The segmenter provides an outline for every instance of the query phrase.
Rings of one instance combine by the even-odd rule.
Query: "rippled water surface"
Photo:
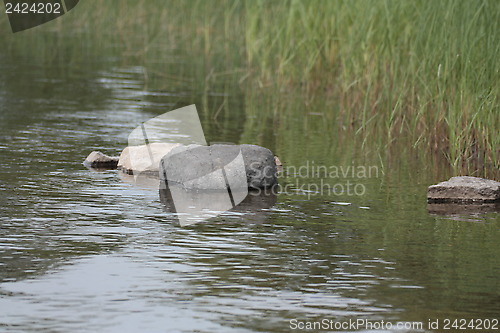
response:
[[[374,321],[420,321],[427,325],[428,319],[497,318],[500,311],[500,224],[498,212],[459,215],[430,214],[425,199],[427,186],[436,181],[422,170],[400,161],[388,167],[375,160],[363,160],[364,165],[376,165],[380,173],[363,178],[347,174],[330,182],[344,184],[348,181],[364,186],[363,195],[317,193],[317,189],[300,188],[293,173],[280,180],[291,191],[279,195],[268,204],[225,214],[207,222],[181,228],[164,209],[157,189],[146,184],[138,184],[114,170],[98,172],[88,170],[80,163],[94,149],[116,156],[127,143],[128,133],[142,122],[180,106],[197,103],[209,142],[258,143],[272,149],[286,164],[300,166],[311,160],[320,165],[357,165],[360,160],[347,143],[332,146],[333,133],[312,130],[293,134],[295,141],[259,132],[259,122],[246,114],[243,92],[213,89],[202,92],[193,89],[149,90],[141,66],[118,66],[113,59],[103,59],[97,71],[82,69],[67,76],[62,64],[49,68],[0,57],[0,332],[289,332],[291,320],[310,321],[329,319],[337,321],[364,318]],[[208,106],[224,99],[233,100],[234,112],[216,118],[204,116]],[[300,178],[301,184],[318,183],[321,177],[309,175]],[[308,121],[322,123],[324,119],[312,115]]]

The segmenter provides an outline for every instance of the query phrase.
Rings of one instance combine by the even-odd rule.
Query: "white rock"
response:
[[[141,173],[149,174],[157,176],[159,172],[159,164],[162,158],[169,153],[172,149],[182,145],[177,143],[150,143],[150,144],[138,146],[130,146],[125,148],[121,154],[118,163],[118,169],[119,169],[128,174],[133,174],[135,175]]]

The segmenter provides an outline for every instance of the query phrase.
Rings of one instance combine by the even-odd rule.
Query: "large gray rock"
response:
[[[448,180],[435,185],[430,186],[428,189],[428,201],[432,203],[447,202],[493,202],[500,201],[500,182],[481,178],[465,176],[458,177],[453,177]]]
[[[111,157],[99,151],[92,151],[87,157],[83,163],[86,167],[101,169],[116,169],[117,167],[118,162],[119,158],[117,157]]]
[[[209,190],[242,190],[242,186],[255,189],[267,188],[277,184],[277,170],[274,155],[269,149],[254,145],[215,145],[209,146],[189,145],[175,148],[162,159],[160,167],[160,178],[164,181],[168,181],[168,186],[179,185],[186,189]]]
[[[172,149],[181,145],[182,144],[164,143],[150,143],[150,144],[138,146],[129,146],[124,149],[120,155],[117,167],[127,174],[132,174],[136,175],[141,173],[157,177],[159,170],[159,164],[162,158],[169,153]]]

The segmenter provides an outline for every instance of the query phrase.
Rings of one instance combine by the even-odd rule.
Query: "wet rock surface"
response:
[[[254,145],[217,145],[207,146],[191,145],[174,149],[162,159],[160,174],[161,179],[170,183],[179,184],[185,188],[190,189],[215,190],[250,188],[256,189],[269,187],[277,184],[277,169],[274,155],[269,149]]]
[[[456,177],[453,177],[448,180],[435,185],[429,186],[427,196],[429,203],[491,203],[500,201],[500,182],[482,178],[466,176],[460,176]]]
[[[99,151],[92,151],[87,157],[83,163],[87,167],[98,169],[116,169],[119,161],[119,157],[111,157]]]

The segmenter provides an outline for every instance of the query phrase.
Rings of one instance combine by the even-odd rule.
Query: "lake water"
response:
[[[340,323],[366,318],[375,326],[383,320],[395,326],[356,327],[362,331],[396,331],[397,322],[422,322],[423,326],[398,330],[408,332],[433,331],[428,322],[438,320],[441,331],[447,319],[500,319],[500,220],[498,212],[445,215],[430,212],[426,202],[426,187],[450,176],[451,172],[428,167],[409,153],[391,158],[370,148],[360,148],[354,137],[342,136],[332,130],[320,102],[301,116],[280,118],[271,105],[267,114],[252,112],[259,100],[224,82],[200,89],[190,81],[178,81],[172,89],[149,88],[144,68],[136,64],[126,64],[113,57],[92,58],[85,62],[67,64],[63,61],[40,64],[34,58],[0,54],[0,332],[288,332],[325,319]],[[97,172],[86,169],[81,162],[94,149],[116,156],[127,144],[127,135],[140,123],[175,108],[197,103],[207,141],[258,144],[273,150],[284,163],[288,173],[279,180],[286,192],[247,210],[230,212],[204,223],[181,228],[165,210],[157,189],[146,184],[136,184],[116,171]],[[329,174],[308,172],[315,168],[328,167]],[[341,331],[355,331],[349,326]]]

